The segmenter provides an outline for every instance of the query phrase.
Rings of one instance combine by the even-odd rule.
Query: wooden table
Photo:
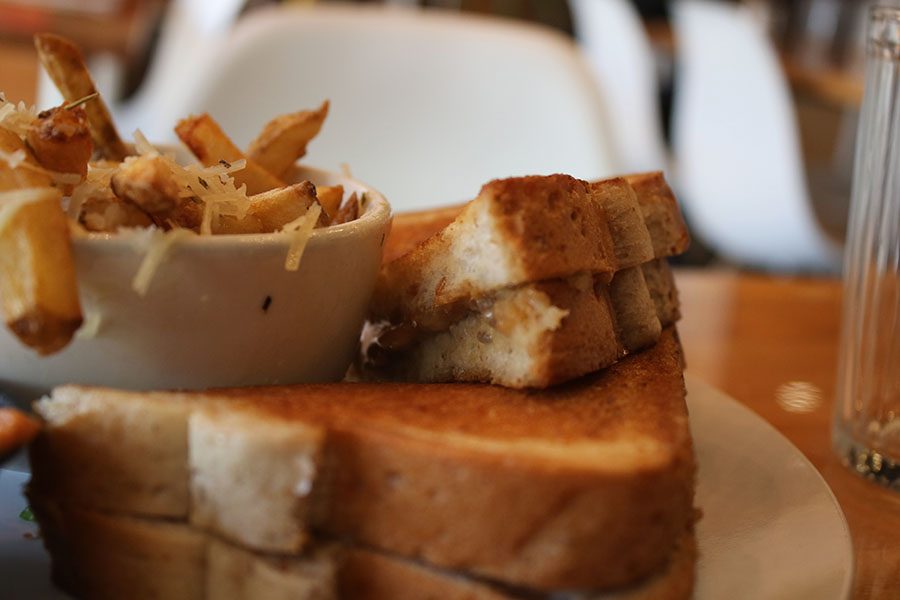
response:
[[[900,496],[863,480],[847,470],[830,450],[830,429],[835,383],[839,332],[841,285],[838,280],[784,278],[744,274],[728,270],[678,270],[676,277],[681,296],[683,319],[679,325],[689,371],[748,406],[778,429],[810,459],[831,487],[846,515],[852,537],[856,561],[853,598],[900,598]],[[809,412],[788,412],[776,401],[780,392],[793,382],[806,382],[821,391],[821,405]]]

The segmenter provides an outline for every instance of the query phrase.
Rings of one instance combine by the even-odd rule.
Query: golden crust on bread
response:
[[[40,525],[44,545],[52,559],[51,575],[55,584],[79,598],[98,600],[144,599],[193,600],[205,598],[206,551],[207,537],[204,533],[188,527],[183,523],[121,515],[112,515],[70,503],[67,498],[46,497],[29,488],[26,492],[30,506]]]
[[[377,282],[370,309],[373,319],[384,319],[394,322],[424,320],[436,308],[473,299],[499,289],[533,281],[564,277],[581,272],[614,272],[617,264],[605,208],[587,183],[565,175],[534,176],[496,180],[485,185],[476,199],[469,203],[452,223],[400,258],[384,266]]]
[[[624,178],[632,187],[650,233],[656,258],[674,256],[687,250],[690,242],[689,232],[678,207],[678,202],[661,171],[625,175]],[[382,263],[388,263],[406,254],[449,225],[465,208],[465,203],[432,209],[397,213],[393,217],[391,233],[385,244]]]
[[[97,599],[166,600],[286,600],[290,599],[321,600],[343,598],[358,600],[418,600],[425,598],[448,600],[548,600],[548,595],[525,588],[510,586],[459,571],[451,571],[351,543],[320,540],[309,551],[297,556],[263,554],[234,545],[177,522],[109,514],[50,500],[29,492],[30,500],[40,519],[42,537],[52,559],[54,582],[75,596]],[[634,584],[611,592],[567,591],[565,597],[574,600],[683,600],[691,596],[695,576],[696,544],[692,526],[681,532],[664,564],[651,575]]]
[[[634,190],[643,214],[645,223],[653,243],[654,254],[658,258],[678,255],[686,251],[691,243],[688,229],[679,209],[677,199],[661,172],[650,172],[625,176],[625,178]]]
[[[625,355],[655,343],[663,327],[673,324],[680,316],[677,293],[666,259],[657,259],[646,264],[619,271],[608,284],[586,274],[576,277],[538,282],[500,291],[459,315],[443,314],[451,325],[431,331],[432,324],[424,323],[379,332],[364,348],[364,360],[359,369],[360,377],[423,382],[478,381],[518,388],[541,388],[567,381],[608,366]]]
[[[488,200],[490,213],[498,229],[496,243],[509,244],[508,252],[520,262],[515,265],[519,274],[510,284],[563,277],[580,272],[611,271],[616,269],[615,247],[604,203],[598,202],[595,193],[605,193],[606,189],[616,187],[615,193],[634,195],[624,180],[609,180],[610,185],[601,190],[596,190],[584,182],[567,175],[549,175],[494,180],[483,186],[481,193],[473,204]],[[455,298],[451,291],[444,289],[434,298],[437,303],[452,302]]]
[[[393,215],[391,231],[385,243],[382,260],[384,265],[410,252],[420,244],[445,228],[461,213],[466,205],[460,204],[420,211],[403,212]]]
[[[56,389],[52,399],[42,399],[35,403],[34,410],[44,419],[44,428],[29,447],[29,457],[32,468],[31,487],[45,496],[65,498],[77,503],[101,509],[167,517],[183,517],[186,513],[189,499],[187,453],[187,416],[193,404],[177,394],[134,394],[126,405],[120,405],[117,394],[100,392],[85,393],[75,386]]]
[[[295,480],[306,495],[272,489],[269,494],[241,495],[241,479],[221,477],[203,492],[234,503],[230,510],[238,514],[242,507],[284,528],[348,537],[378,548],[439,566],[538,589],[615,587],[642,579],[663,565],[677,536],[693,518],[693,457],[685,407],[680,348],[673,329],[666,329],[657,344],[597,374],[538,393],[484,385],[450,384],[327,384],[218,391],[194,394],[148,394],[86,388],[58,389],[59,402],[78,405],[81,420],[102,425],[89,433],[65,418],[46,424],[44,450],[32,462],[36,493],[78,440],[89,434],[133,469],[91,470],[74,496],[71,487],[51,487],[54,497],[94,505],[98,498],[82,489],[99,483],[111,490],[160,476],[158,465],[142,463],[144,449],[160,439],[154,425],[160,408],[196,401],[196,410],[227,410],[250,415],[259,426],[247,431],[246,443],[269,444],[265,422],[294,423],[324,432],[323,445],[311,482]],[[206,521],[216,533],[259,551],[293,552],[295,545],[269,547],[257,537],[257,522]],[[251,451],[232,458],[256,457],[244,466],[267,469],[274,478],[295,459],[308,460],[311,446],[303,440],[292,454],[279,454],[276,461]],[[191,472],[186,450],[179,463],[170,456],[172,481],[158,483],[180,490],[191,486],[191,477],[207,478],[208,473],[196,471],[211,463],[193,459]],[[144,487],[118,498],[122,503],[105,509],[138,514],[155,498],[155,487]],[[103,421],[120,422],[123,414],[140,414],[144,425],[127,436],[103,437],[117,429],[102,427]],[[181,444],[194,457],[211,450],[186,434]],[[37,405],[42,415],[53,412],[54,398]],[[192,502],[178,518],[187,519]]]
[[[661,173],[647,173],[586,183],[567,176],[525,177],[493,181],[484,186],[478,198],[461,209],[454,207],[396,217],[386,251],[399,258],[384,265],[372,300],[361,365],[363,374],[417,381],[480,381],[515,387],[545,387],[604,367],[627,353],[654,343],[662,327],[675,321],[679,315],[673,279],[660,259],[684,250],[690,240],[676,201]],[[516,328],[508,332],[497,326],[497,306],[527,306]],[[593,277],[597,288],[594,294],[566,289],[571,280]],[[602,241],[593,255],[582,244],[586,233],[594,232]],[[565,360],[554,358],[550,349],[558,349]],[[615,328],[615,336],[609,336],[610,318]],[[557,313],[574,313],[552,320]],[[553,290],[549,296],[540,286]],[[530,279],[520,282],[524,272]]]

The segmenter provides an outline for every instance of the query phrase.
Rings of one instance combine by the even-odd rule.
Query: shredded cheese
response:
[[[11,152],[0,149],[0,160],[13,169],[27,169],[48,176],[54,184],[73,186],[70,195],[63,199],[64,208],[77,229],[87,203],[95,200],[108,201],[102,211],[94,209],[89,215],[93,229],[132,234],[145,251],[141,264],[132,281],[132,288],[142,296],[146,294],[153,278],[174,243],[195,233],[184,229],[176,229],[166,232],[153,227],[133,231],[126,227],[127,217],[118,205],[109,183],[118,166],[114,164],[90,163],[84,180],[78,174],[49,171],[29,160],[28,153],[21,149]],[[245,184],[238,186],[231,174],[246,167],[246,160],[219,163],[208,167],[198,163],[184,166],[176,162],[173,154],[161,152],[148,141],[139,129],[134,134],[134,150],[140,156],[160,156],[178,185],[180,196],[197,198],[203,205],[203,216],[200,228],[200,235],[211,235],[221,217],[240,219],[246,218],[251,201]],[[298,269],[307,244],[320,216],[321,207],[315,203],[300,217],[282,227],[280,232],[291,237],[284,268],[292,272]],[[10,102],[0,95],[0,125],[24,139],[38,117],[39,111],[33,106]],[[97,333],[101,320],[99,315],[89,316],[79,333],[79,337],[91,337]],[[19,196],[18,202],[30,202],[37,198]],[[342,170],[349,178],[350,168],[342,164]]]
[[[100,312],[91,312],[86,315],[82,325],[75,333],[75,337],[79,339],[93,339],[98,335],[103,320]]]
[[[139,268],[132,281],[132,288],[141,296],[145,296],[152,280],[159,267],[164,261],[173,244],[178,240],[196,235],[189,230],[180,228],[167,231],[163,231],[154,227],[146,229],[148,237],[145,255]]]
[[[0,98],[0,126],[1,126],[11,131],[20,137],[24,138],[33,125],[33,122],[37,119],[38,111],[34,106],[29,106],[21,101],[17,104]]]
[[[220,216],[227,216],[242,219],[247,213],[251,202],[247,194],[246,185],[237,186],[230,174],[246,168],[246,160],[242,159],[232,163],[222,162],[207,167],[197,163],[186,166],[178,164],[172,155],[159,152],[138,129],[134,134],[135,150],[141,155],[160,156],[171,172],[180,189],[180,197],[197,197],[204,205],[204,214],[201,226],[201,235],[211,235],[213,226]]]
[[[84,180],[73,189],[66,208],[68,216],[76,222],[80,221],[83,207],[90,200],[114,200],[115,197],[110,186],[110,180],[116,169],[116,165],[106,166],[101,163],[89,163],[87,174]],[[101,229],[113,231],[118,228],[119,223],[114,221],[96,224]]]
[[[150,143],[141,131],[138,128],[133,135],[133,142],[135,151],[140,155],[160,155],[159,151]]]
[[[306,246],[321,212],[321,206],[317,203],[310,206],[304,215],[286,224],[282,227],[281,231],[292,236],[285,262],[285,269],[289,271],[295,271],[299,269],[300,262]]]
[[[12,171],[16,169],[26,160],[26,154],[24,150],[20,149],[10,152],[0,149],[0,157]]]

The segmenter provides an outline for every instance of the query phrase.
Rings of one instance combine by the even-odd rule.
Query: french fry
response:
[[[286,184],[252,159],[245,156],[224,132],[216,121],[207,114],[185,118],[177,124],[175,131],[179,138],[190,149],[200,162],[209,167],[223,160],[230,164],[242,159],[247,161],[244,169],[231,173],[238,185],[246,183],[248,194],[257,194],[285,186]]]
[[[90,162],[88,175],[84,185],[76,190],[70,199],[67,210],[69,217],[77,220],[84,229],[93,232],[115,233],[121,228],[144,228],[152,226],[153,222],[146,214],[136,207],[123,201],[114,194],[111,188],[111,176],[121,167],[122,162],[101,160]]]
[[[0,191],[11,190],[29,187],[49,187],[52,183],[50,177],[40,169],[35,158],[19,137],[14,133],[0,126],[0,149],[9,156],[13,156],[21,152],[24,159],[14,168],[5,160],[0,160]]]
[[[82,106],[70,108],[63,106],[41,112],[33,126],[27,133],[26,141],[37,161],[43,167],[54,172],[78,174],[83,180],[87,173],[87,168],[93,152],[93,146],[86,111]]]
[[[61,207],[61,191],[45,187],[23,189],[0,193],[0,305],[7,325],[22,342],[44,356],[58,351],[68,343],[82,322],[82,318],[67,219]]]
[[[357,192],[353,192],[340,208],[332,222],[332,224],[338,224],[350,222],[358,218],[360,210],[360,202],[356,193]]]
[[[21,411],[10,407],[0,407],[0,457],[9,453],[27,444],[37,435],[41,428],[40,422]]]
[[[224,216],[213,229],[213,233],[220,234],[272,233],[279,230],[283,226],[305,214],[309,207],[316,202],[316,187],[311,183],[307,181],[252,196],[250,206],[245,217],[239,220]]]
[[[275,175],[284,176],[287,171],[297,160],[305,155],[308,143],[318,134],[328,113],[329,103],[326,99],[318,109],[298,112],[279,116],[266,124],[258,136],[248,146],[247,155]]]
[[[111,178],[111,187],[114,194],[124,202],[133,206],[145,214],[158,226],[167,230],[173,227],[180,227],[198,231],[203,220],[203,205],[193,197],[180,197],[180,188],[171,171],[161,156],[147,155],[131,158],[123,163]]]
[[[70,103],[97,93],[96,88],[79,49],[67,39],[56,35],[43,33],[35,35],[34,40],[40,61],[62,95]],[[129,153],[117,131],[105,102],[98,96],[84,105],[90,126],[90,130],[96,150],[106,158],[113,160],[123,160]]]
[[[342,185],[334,186],[318,186],[316,190],[317,199],[322,207],[324,214],[327,215],[328,222],[332,222],[336,217],[342,201],[344,193],[344,189]]]

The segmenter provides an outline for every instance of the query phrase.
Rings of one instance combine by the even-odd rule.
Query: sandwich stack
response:
[[[389,377],[394,381],[307,385],[185,393],[145,393],[67,386],[35,404],[46,426],[31,448],[33,474],[27,492],[53,562],[54,581],[76,596],[88,598],[491,598],[686,598],[692,592],[694,565],[694,461],[684,399],[681,350],[673,324],[678,314],[677,296],[664,258],[685,248],[687,235],[671,194],[658,174],[589,184],[562,175],[493,181],[457,216],[435,213],[452,221],[434,236],[385,266],[373,305],[365,375]],[[421,216],[397,219],[389,253],[437,224]]]
[[[674,323],[678,316],[677,294],[665,258],[685,251],[690,240],[673,195],[660,172],[588,183],[563,175],[496,180],[484,186],[477,199],[465,206],[448,226],[383,267],[371,306],[369,355],[376,368],[387,352],[387,369],[378,369],[378,375],[418,381],[487,381],[504,386],[544,388],[606,367],[626,354],[656,342],[663,327]]]

